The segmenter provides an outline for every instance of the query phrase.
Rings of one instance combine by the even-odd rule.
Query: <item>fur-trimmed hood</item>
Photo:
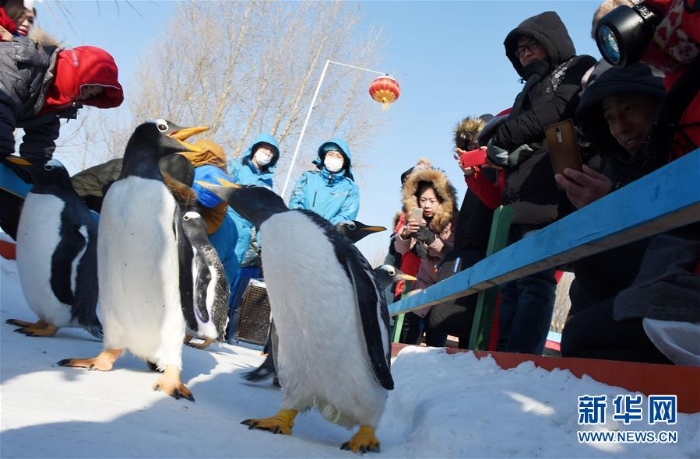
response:
[[[466,151],[472,150],[472,144],[477,143],[477,139],[479,134],[487,122],[491,120],[493,116],[489,114],[485,114],[480,117],[476,117],[468,116],[459,122],[454,129],[454,143],[455,147]]]
[[[407,178],[403,187],[402,192],[403,207],[407,211],[415,207],[420,207],[416,195],[420,182],[430,182],[438,195],[442,201],[430,224],[430,228],[435,232],[439,234],[452,222],[458,212],[457,201],[457,193],[455,188],[449,181],[444,172],[438,169],[430,168],[432,169],[421,169],[413,171]]]

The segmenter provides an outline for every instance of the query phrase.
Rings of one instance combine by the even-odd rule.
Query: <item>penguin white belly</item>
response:
[[[28,305],[37,316],[45,321],[58,327],[74,326],[78,324],[71,324],[71,306],[60,301],[53,292],[51,285],[52,258],[60,241],[60,229],[61,213],[65,205],[64,201],[54,195],[42,194],[35,194],[30,192],[25,201],[18,226],[16,256],[17,267],[23,292]],[[75,292],[75,273],[77,260],[71,264],[71,291]]]
[[[273,316],[279,337],[279,350],[277,358],[283,395],[283,407],[302,411],[312,406],[316,406],[327,420],[348,427],[358,424],[376,426],[383,409],[387,394],[376,379],[368,356],[359,313],[354,301],[354,288],[347,274],[335,257],[333,247],[319,226],[299,211],[272,215],[261,227],[261,232],[266,282]]]
[[[135,355],[155,363],[161,368],[169,364],[181,369],[181,351],[185,330],[185,323],[180,304],[177,248],[174,219],[176,203],[162,182],[134,177],[128,177],[113,184],[105,198],[99,224],[98,253],[98,274],[103,321],[105,349],[126,348]]]

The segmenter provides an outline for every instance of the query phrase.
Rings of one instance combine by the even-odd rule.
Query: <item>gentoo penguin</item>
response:
[[[276,345],[275,327],[273,322],[271,322],[267,342],[265,346],[267,354],[265,359],[261,365],[255,369],[243,374],[244,379],[253,382],[257,382],[265,380],[274,376],[273,385],[280,386],[276,373],[274,361],[274,352]],[[355,243],[362,239],[368,235],[386,230],[386,228],[381,226],[370,226],[355,220],[341,222],[336,224],[336,229]]]
[[[190,263],[193,280],[193,288],[192,307],[183,308],[188,330],[187,335],[191,334],[205,341],[199,344],[189,344],[190,339],[186,339],[187,344],[200,349],[207,348],[214,340],[223,341],[228,322],[228,303],[230,295],[230,289],[223,266],[214,247],[207,236],[207,226],[200,214],[193,211],[187,211],[181,216],[186,238],[192,249],[192,257]]]
[[[182,307],[187,326],[185,344],[204,350],[215,340],[221,341],[224,337],[225,331],[228,324],[228,306],[230,291],[223,265],[214,247],[209,240],[206,223],[199,212],[200,207],[194,189],[177,179],[164,170],[162,159],[160,165],[165,182],[178,203],[185,237],[178,239],[178,248],[181,278],[191,276],[191,282],[188,278],[180,284],[181,293],[192,291],[191,295],[185,294],[181,295]],[[198,344],[190,344],[193,335],[205,341]],[[175,154],[168,158],[179,157],[188,161],[183,155]]]
[[[162,119],[142,124],[135,129],[126,146],[123,168],[120,177],[109,189],[105,197],[99,222],[98,259],[98,274],[104,331],[104,349],[97,357],[89,359],[67,359],[60,361],[59,365],[90,368],[105,371],[110,370],[125,348],[136,356],[152,363],[164,373],[158,380],[154,388],[177,398],[181,396],[194,401],[191,391],[181,382],[182,348],[185,332],[185,322],[181,304],[181,277],[179,268],[178,241],[183,235],[178,205],[166,185],[159,169],[159,160],[169,154],[184,151],[198,151],[194,147],[167,135],[168,123]]]
[[[289,210],[280,197],[270,190],[260,187],[237,188],[208,186],[240,214],[259,228],[262,240],[262,259],[272,315],[275,321],[279,342],[276,358],[282,386],[282,407],[273,417],[243,420],[248,427],[290,434],[297,414],[314,407],[329,421],[350,428],[359,425],[359,431],[340,447],[357,452],[379,451],[379,442],[375,435],[375,429],[383,411],[388,391],[394,386],[390,370],[389,316],[385,300],[370,265],[348,238],[343,236],[327,220],[308,210]]]
[[[278,387],[282,387],[277,377],[277,372],[274,359],[275,352],[277,352],[278,340],[274,323],[272,322],[270,328],[270,332],[266,346],[268,350],[266,358],[260,366],[253,370],[242,375],[246,380],[254,382],[263,381],[274,376],[273,384]],[[392,284],[401,280],[412,281],[417,279],[413,276],[407,275],[397,268],[389,264],[385,264],[379,266],[373,270],[379,287],[382,291]]]
[[[50,337],[61,327],[82,327],[97,338],[102,339],[102,327],[97,315],[98,289],[96,250],[97,245],[97,224],[88,208],[72,187],[68,172],[58,160],[46,158],[29,159],[11,156],[6,159],[19,166],[26,167],[32,178],[34,185],[25,199],[18,226],[16,254],[17,267],[23,292],[28,305],[39,318],[36,324],[11,318],[5,322],[22,327],[17,331],[29,336]]]

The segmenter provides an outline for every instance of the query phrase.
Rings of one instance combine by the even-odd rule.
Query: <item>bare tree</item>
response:
[[[105,123],[96,116],[87,120],[93,137],[89,148],[95,152],[109,146],[111,152],[121,152],[134,125],[146,119],[163,117],[184,125],[208,124],[212,129],[204,135],[220,143],[232,159],[244,152],[255,137],[264,131],[278,138],[282,155],[278,164],[276,186],[281,189],[307,111],[326,59],[367,68],[377,68],[379,33],[359,29],[361,17],[356,7],[342,2],[209,2],[193,1],[179,3],[175,15],[166,29],[168,35],[160,37],[142,56],[134,76],[138,84],[131,85],[136,93],[126,95],[133,122]],[[373,75],[356,69],[330,65],[306,131],[293,178],[309,167],[320,143],[336,135],[345,139],[351,146],[354,158],[381,127],[381,120],[376,119],[378,105],[366,93]],[[105,136],[103,140],[95,140],[95,136]],[[101,128],[93,128],[94,123],[100,123]]]

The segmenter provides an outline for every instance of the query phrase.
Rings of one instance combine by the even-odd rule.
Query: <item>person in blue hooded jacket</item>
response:
[[[292,192],[289,204],[289,209],[307,209],[315,212],[335,225],[342,222],[356,219],[359,209],[359,189],[354,180],[351,169],[351,153],[349,147],[343,140],[333,139],[322,144],[318,150],[318,158],[312,162],[318,169],[304,172],[297,182]]]
[[[277,140],[271,134],[260,134],[245,152],[232,162],[229,169],[229,174],[235,184],[246,186],[260,186],[272,189],[273,185],[273,177],[276,164],[279,159],[280,153]],[[235,244],[234,252],[240,264],[236,272],[230,282],[232,295],[229,307],[229,337],[233,337],[237,319],[237,311],[249,279],[260,277],[260,267],[253,262],[247,262],[251,257],[246,255],[251,253],[251,243],[260,242],[253,240],[254,225],[228,206],[227,212],[235,224],[238,238]]]

